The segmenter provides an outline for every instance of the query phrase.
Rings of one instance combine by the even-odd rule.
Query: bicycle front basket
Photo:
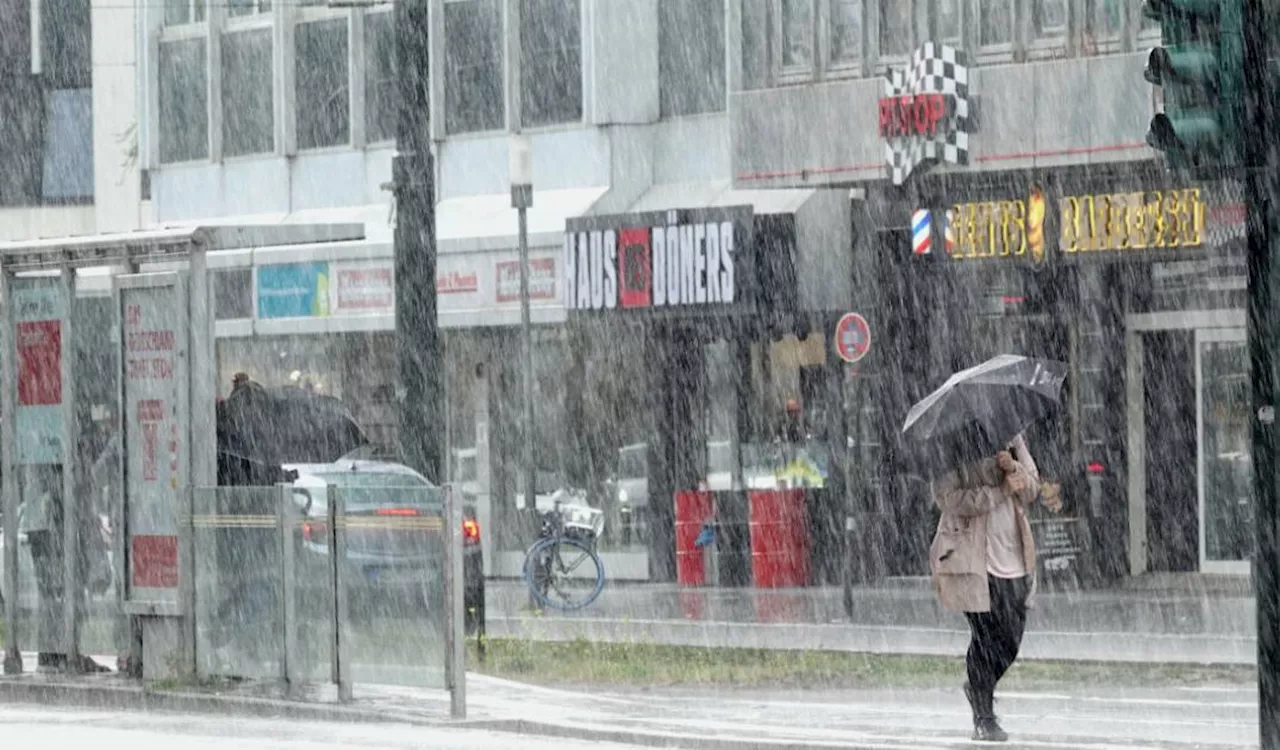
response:
[[[562,505],[561,510],[565,530],[577,530],[589,532],[598,538],[602,533],[604,524],[604,513],[600,510],[587,505]]]

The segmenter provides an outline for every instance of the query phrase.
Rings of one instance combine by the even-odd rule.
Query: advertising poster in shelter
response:
[[[176,601],[179,582],[178,515],[185,484],[184,384],[187,376],[185,305],[178,285],[122,289],[125,435],[127,450],[125,472],[129,529],[128,560],[129,599],[133,601]]]
[[[18,373],[15,423],[16,435],[16,458],[19,465],[56,464],[62,461],[62,328],[66,305],[60,278],[17,278],[11,282],[11,295],[13,303],[14,337]]]

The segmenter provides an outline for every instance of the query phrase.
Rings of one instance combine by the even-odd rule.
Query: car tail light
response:
[[[480,543],[480,531],[478,523],[475,519],[468,518],[463,520],[462,528],[464,545],[471,546]]]
[[[321,522],[305,521],[302,527],[304,540],[313,543],[325,543],[327,538],[327,522]]]

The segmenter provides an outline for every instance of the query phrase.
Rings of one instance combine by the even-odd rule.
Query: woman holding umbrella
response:
[[[1053,412],[1058,405],[1067,367],[1062,363],[1003,354],[955,375],[910,409],[902,433],[929,449],[934,477],[930,490],[942,516],[930,550],[930,565],[935,590],[943,607],[964,613],[972,631],[966,661],[968,680],[963,689],[973,711],[975,741],[1004,741],[1008,737],[993,714],[994,687],[1018,656],[1034,582],[1036,551],[1025,508],[1039,496],[1039,475],[1022,435],[1027,426]]]
[[[1038,496],[1039,477],[1021,434],[1006,450],[951,471],[933,483],[933,498],[943,514],[930,551],[934,587],[944,607],[964,613],[972,631],[966,659],[967,677],[964,691],[972,709],[975,741],[1003,741],[1008,738],[993,713],[994,690],[999,680],[1016,659],[1025,628],[1028,603],[1034,589],[1035,549],[1031,529],[1024,509]]]

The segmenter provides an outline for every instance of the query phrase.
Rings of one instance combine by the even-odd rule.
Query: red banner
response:
[[[132,539],[132,554],[133,586],[139,588],[176,588],[179,584],[178,551],[177,537],[172,535],[134,535]]]
[[[18,388],[18,406],[56,405],[61,403],[61,377],[60,366],[61,338],[60,321],[56,320],[23,321],[17,324]]]

